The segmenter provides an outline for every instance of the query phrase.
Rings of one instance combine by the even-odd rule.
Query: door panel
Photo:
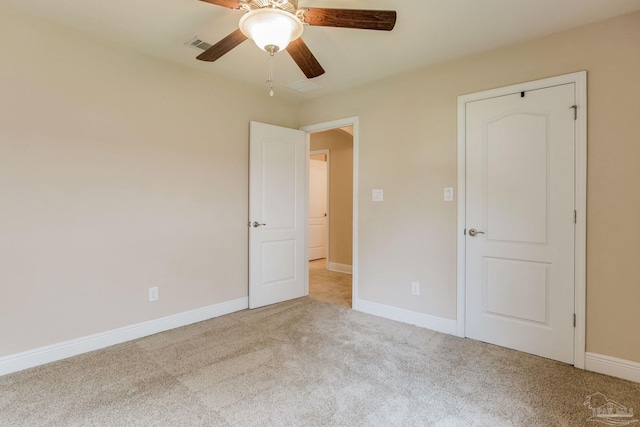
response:
[[[485,312],[492,315],[510,317],[515,319],[546,324],[547,320],[547,307],[548,263],[544,263],[516,260],[496,259],[485,256],[484,263],[485,279],[484,277]],[[517,287],[512,285],[518,283]]]
[[[575,98],[574,83],[527,92],[523,98],[520,93],[467,103],[466,143],[467,177],[466,228],[479,230],[475,236],[466,233],[466,335],[472,338],[566,362],[573,363],[574,264],[574,156],[575,134],[572,106]]]
[[[254,308],[304,296],[307,292],[307,269],[305,237],[306,219],[305,209],[306,165],[306,141],[305,132],[251,121],[250,128],[249,246],[249,307]]]
[[[261,160],[262,172],[262,186],[263,192],[261,213],[265,222],[269,219],[269,230],[294,230],[296,226],[296,212],[295,208],[296,200],[296,170],[300,168],[296,163],[296,152],[300,151],[296,144],[286,138],[271,138],[261,141],[263,155]]]
[[[486,183],[487,231],[487,239],[519,242],[538,243],[546,243],[547,226],[546,222],[547,208],[547,131],[548,116],[516,113],[498,118],[486,124],[486,163],[484,167]]]

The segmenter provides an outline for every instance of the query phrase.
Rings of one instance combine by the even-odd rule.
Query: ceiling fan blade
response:
[[[237,0],[201,0],[201,1],[220,6],[225,7],[232,9],[239,9],[240,7],[240,2]]]
[[[303,8],[304,12],[303,17],[303,21],[312,26],[323,26],[362,29],[379,30],[389,31],[394,28],[396,20],[396,11],[382,10],[331,9],[326,8]]]
[[[289,43],[286,49],[292,58],[303,72],[308,79],[317,77],[325,73],[325,71],[311,52],[308,47],[302,39],[301,37]]]
[[[201,54],[196,58],[199,60],[211,62],[215,61],[247,39],[240,29],[237,29]]]

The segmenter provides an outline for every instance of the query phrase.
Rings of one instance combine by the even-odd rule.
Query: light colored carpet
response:
[[[0,426],[393,426],[581,426],[598,424],[586,421],[593,413],[583,404],[587,396],[597,391],[627,407],[640,408],[640,384],[579,370],[564,364],[467,339],[462,339],[379,318],[308,298],[304,298],[251,311],[247,310],[0,378]]]

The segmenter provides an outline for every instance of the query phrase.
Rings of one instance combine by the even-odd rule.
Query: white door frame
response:
[[[325,221],[325,250],[327,265],[328,267],[328,263],[330,252],[329,237],[330,235],[329,230],[330,218],[329,214],[330,206],[330,184],[329,186],[330,178],[330,150],[326,149],[310,151],[308,157],[314,155],[325,155],[327,167],[326,168],[326,180],[325,184],[326,188],[326,195],[325,208],[326,212]],[[309,166],[307,166],[307,171],[310,171]]]
[[[300,127],[300,130],[305,131],[307,135],[307,159],[309,158],[310,142],[310,135],[313,133],[345,127],[349,126],[353,127],[353,196],[352,202],[353,206],[352,249],[352,309],[357,310],[359,305],[358,294],[358,196],[358,163],[359,141],[359,118],[356,116]],[[308,212],[306,220],[307,221],[306,232],[308,234]],[[307,207],[308,205],[308,183],[307,181]],[[307,248],[307,260],[308,258],[308,246]],[[308,235],[306,241],[308,242]]]
[[[464,95],[458,97],[458,219],[457,240],[457,335],[465,338],[466,252],[466,241],[464,233],[466,224],[466,103],[520,92],[524,92],[558,85],[574,83],[576,91],[577,116],[575,134],[576,139],[575,156],[575,199],[577,215],[575,229],[575,309],[576,323],[574,337],[574,367],[585,369],[586,283],[586,211],[587,133],[587,76],[586,71],[575,73]]]

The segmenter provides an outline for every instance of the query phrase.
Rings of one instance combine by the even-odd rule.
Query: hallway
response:
[[[326,258],[309,262],[309,296],[314,299],[351,308],[352,304],[352,278],[351,274],[342,273],[326,270]]]

